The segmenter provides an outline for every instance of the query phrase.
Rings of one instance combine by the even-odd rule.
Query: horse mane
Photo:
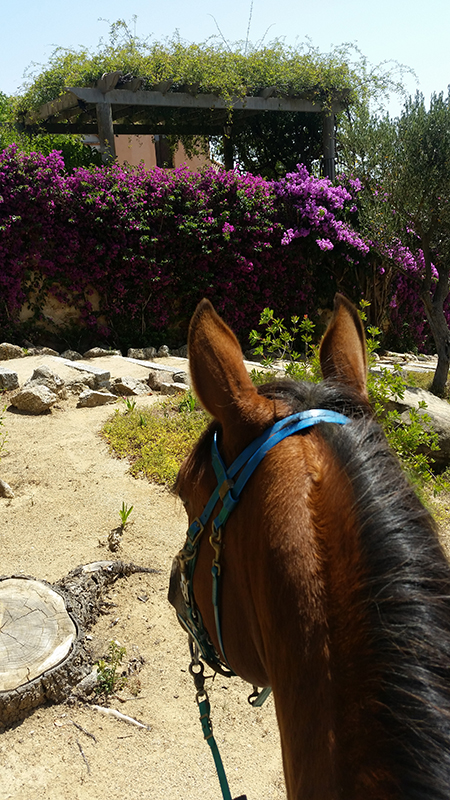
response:
[[[408,482],[379,425],[373,420],[369,405],[349,389],[328,379],[319,384],[283,380],[259,387],[258,392],[270,399],[284,401],[293,413],[313,408],[331,409],[349,416],[353,422],[344,426],[320,424],[317,429],[329,445],[340,467],[346,474],[353,490],[355,516],[358,522],[364,577],[360,592],[360,601],[369,620],[370,644],[379,677],[379,692],[376,698],[377,717],[384,739],[386,752],[399,796],[411,800],[449,800],[450,758],[450,567],[438,538],[436,525]],[[194,484],[202,481],[210,459],[210,449],[213,432],[220,429],[220,423],[213,421],[185,462],[182,470]]]
[[[361,600],[369,617],[372,647],[380,675],[379,716],[386,743],[386,749],[400,796],[412,800],[447,800],[449,793],[450,757],[450,567],[440,544],[435,523],[409,484],[379,425],[372,419],[367,405],[342,386],[329,381],[318,384],[281,381],[260,387],[260,392],[269,398],[282,399],[290,404],[293,413],[310,408],[329,408],[351,416],[353,423],[343,426],[320,424],[320,431],[351,483],[354,495],[354,509],[360,528],[360,546],[364,561],[365,581],[361,589]]]

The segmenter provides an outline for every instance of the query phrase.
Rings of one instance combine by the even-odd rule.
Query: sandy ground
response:
[[[108,533],[120,523],[118,512],[123,502],[134,507],[117,558],[158,569],[158,574],[137,575],[118,581],[107,597],[115,605],[92,627],[93,647],[99,656],[106,653],[110,640],[115,639],[127,649],[127,659],[139,653],[145,662],[139,675],[140,693],[135,697],[126,688],[110,705],[152,727],[145,731],[106,717],[87,705],[55,705],[38,708],[24,721],[0,734],[0,800],[91,800],[96,797],[163,800],[217,800],[221,795],[212,757],[201,731],[192,680],[187,671],[189,659],[186,636],[179,626],[166,598],[171,559],[184,540],[186,521],[182,506],[168,491],[127,475],[127,462],[112,458],[98,432],[115,407],[78,409],[71,398],[41,417],[27,416],[7,409],[4,416],[8,439],[0,464],[0,475],[15,491],[14,499],[0,499],[0,575],[21,573],[54,582],[78,565],[113,557],[106,545]],[[221,751],[233,797],[246,793],[249,800],[276,800],[285,796],[277,727],[272,698],[260,709],[253,709],[247,702],[249,687],[238,679],[218,679],[210,687],[214,732]],[[32,357],[1,364],[19,371],[21,384],[39,362],[56,369],[57,360]],[[117,358],[114,368],[117,374],[143,375],[144,366],[125,365]],[[149,396],[137,400],[138,405],[153,402]],[[104,359],[90,362],[97,367],[105,367]]]

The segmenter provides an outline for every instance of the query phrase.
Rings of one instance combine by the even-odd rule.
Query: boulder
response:
[[[24,389],[36,384],[44,385],[61,399],[66,399],[67,393],[65,383],[63,379],[51,370],[48,366],[44,364],[38,367],[34,370],[30,379],[24,384]]]
[[[168,370],[150,370],[147,382],[151,389],[157,391],[161,391],[161,386],[166,383],[171,383],[173,379],[173,372]]]
[[[8,343],[2,343],[0,346],[0,360],[7,360],[11,359],[24,357],[25,353],[23,349],[17,345],[15,345]]]
[[[166,395],[173,395],[182,392],[186,392],[188,388],[185,384],[181,383],[169,382],[162,382],[160,390],[161,394]]]
[[[103,357],[112,356],[116,355],[120,356],[122,355],[120,350],[109,350],[98,347],[94,347],[87,351],[83,354],[83,358],[87,359]]]
[[[169,357],[170,353],[169,349],[167,345],[162,345],[158,350],[156,355],[158,358]]]
[[[145,383],[131,376],[125,376],[120,378],[116,378],[111,385],[111,391],[115,394],[121,396],[130,396],[145,395],[149,393],[149,386]]]
[[[117,396],[107,391],[95,390],[87,389],[80,394],[78,404],[77,402],[77,407],[91,407],[100,406],[117,401]]]
[[[127,357],[139,360],[152,360],[156,357],[157,353],[156,349],[153,347],[149,347],[145,348],[141,348],[137,349],[130,348],[127,353]]]
[[[27,413],[36,415],[44,413],[57,403],[58,399],[58,395],[42,384],[37,383],[33,383],[25,387],[14,396],[11,400],[11,404],[20,410]]]
[[[4,367],[0,367],[0,390],[7,391],[13,390],[19,387],[19,382],[17,373]]]
[[[83,356],[78,352],[70,349],[65,351],[61,354],[61,357],[71,361],[83,360]]]
[[[178,371],[180,372],[174,372],[172,378],[173,382],[178,383],[189,385],[189,378],[187,372],[183,371]]]

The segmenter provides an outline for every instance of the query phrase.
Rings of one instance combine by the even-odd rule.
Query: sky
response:
[[[446,92],[450,79],[450,4],[449,0],[430,0],[424,3],[416,0],[323,0],[316,2],[301,0],[240,0],[196,0],[192,3],[182,0],[128,0],[77,0],[71,3],[58,0],[0,0],[0,91],[10,95],[19,94],[26,73],[44,66],[57,46],[75,50],[81,46],[95,50],[101,38],[108,39],[109,23],[123,18],[141,39],[148,36],[158,41],[170,36],[177,30],[182,39],[188,42],[201,42],[213,36],[220,36],[229,42],[246,39],[250,20],[250,41],[254,44],[262,40],[267,43],[277,38],[289,45],[300,44],[307,39],[324,54],[334,47],[349,42],[355,44],[373,66],[385,62],[397,62],[413,70],[418,78],[408,74],[403,79],[408,93],[413,95],[417,88],[423,93],[428,104],[432,92]],[[392,99],[388,107],[392,115],[399,112],[402,100]]]

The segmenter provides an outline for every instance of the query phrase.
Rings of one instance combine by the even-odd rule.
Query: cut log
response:
[[[0,729],[25,717],[33,709],[46,702],[62,702],[71,694],[72,690],[92,669],[91,655],[86,633],[102,610],[104,592],[116,579],[138,572],[157,572],[152,569],[121,562],[102,561],[78,567],[54,585],[25,576],[0,577]]]

